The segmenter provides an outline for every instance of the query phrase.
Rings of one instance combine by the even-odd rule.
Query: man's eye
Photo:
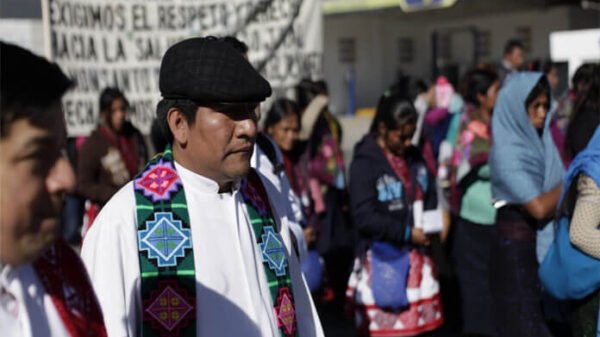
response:
[[[64,155],[64,151],[63,150],[59,151],[41,151],[36,155],[31,158],[34,160],[34,172],[45,175],[54,165],[59,158]]]

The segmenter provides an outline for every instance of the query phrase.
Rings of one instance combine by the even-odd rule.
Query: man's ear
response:
[[[189,132],[189,126],[187,118],[179,108],[173,107],[168,110],[167,115],[167,122],[174,139],[173,142],[178,144],[182,147],[185,147],[187,145]]]

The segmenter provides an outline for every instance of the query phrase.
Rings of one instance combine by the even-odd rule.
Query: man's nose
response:
[[[52,167],[46,180],[47,188],[50,193],[64,193],[73,192],[75,188],[75,175],[72,168],[70,164],[65,156],[61,156]]]
[[[256,138],[258,132],[257,123],[255,118],[247,118],[239,121],[237,126],[238,132],[238,136],[243,137],[247,137],[252,139]]]

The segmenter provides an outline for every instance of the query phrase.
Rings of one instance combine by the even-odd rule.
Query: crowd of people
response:
[[[262,112],[259,104],[271,95],[271,86],[248,62],[246,45],[237,39],[208,37],[187,39],[170,47],[162,58],[159,81],[161,98],[151,132],[151,145],[127,119],[128,100],[118,88],[105,88],[99,96],[100,121],[90,136],[68,141],[59,100],[73,84],[57,66],[15,45],[1,43],[1,128],[0,327],[9,336],[325,336],[330,317],[348,322],[357,336],[446,336],[452,333],[492,337],[549,336],[600,337],[600,64],[584,64],[575,72],[569,92],[557,97],[557,66],[549,62],[524,62],[522,43],[509,40],[499,66],[482,64],[468,71],[457,84],[440,75],[433,83],[404,76],[381,95],[367,133],[355,146],[348,169],[342,154],[342,126],[329,106],[327,83],[304,78],[296,87],[295,97],[278,97]],[[80,257],[70,246],[82,244]],[[30,82],[28,74],[35,74],[41,81]]]

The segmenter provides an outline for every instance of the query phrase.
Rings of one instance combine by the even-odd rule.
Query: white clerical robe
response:
[[[304,221],[302,211],[302,205],[300,199],[295,193],[291,187],[287,176],[285,170],[280,170],[275,173],[274,167],[270,160],[263,150],[255,143],[253,155],[250,162],[252,167],[256,169],[260,174],[261,179],[273,206],[280,216],[285,216],[287,220],[288,226],[296,238],[298,252],[300,256],[300,260],[303,261],[307,258],[308,250],[304,235],[303,229],[299,222]],[[283,158],[280,150],[270,137],[266,136],[275,151],[277,162],[283,164]]]
[[[184,185],[191,227],[195,265],[197,310],[196,315],[197,336],[216,336],[275,337],[279,335],[275,320],[272,301],[263,268],[262,260],[244,203],[238,189],[230,193],[218,193],[217,183],[194,173],[175,163],[176,169]],[[82,248],[82,257],[90,276],[104,315],[105,324],[109,337],[138,336],[140,332],[142,313],[140,293],[140,269],[138,257],[137,228],[133,182],[125,186],[104,206],[84,240]],[[290,249],[290,238],[286,220],[283,216],[280,222],[281,234],[286,245],[294,294],[299,333],[301,337],[323,336],[321,325],[300,270],[299,262]]]
[[[15,267],[5,266],[0,269],[0,336],[37,337],[68,337],[69,335],[50,297],[43,286],[31,264]]]

